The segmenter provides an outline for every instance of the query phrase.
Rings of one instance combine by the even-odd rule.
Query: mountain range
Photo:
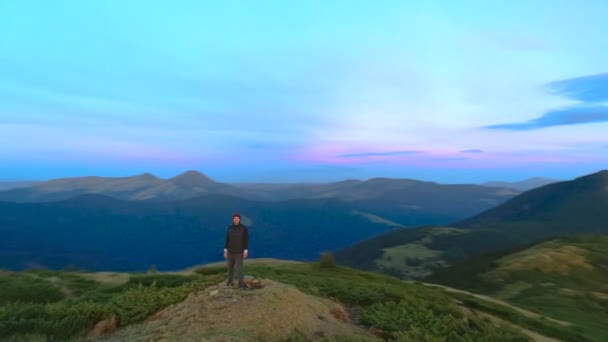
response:
[[[128,177],[93,177],[65,178],[36,183],[31,186],[0,191],[0,201],[24,203],[39,202],[51,202],[65,200],[81,195],[96,194],[129,201],[157,202],[189,199],[206,194],[226,195],[255,201],[278,202],[299,199],[337,199],[347,203],[353,210],[378,216],[404,226],[411,226],[423,224],[441,224],[480,213],[497,205],[521,192],[510,189],[467,184],[442,184],[406,179],[374,178],[365,181],[359,180],[348,180],[332,183],[296,184],[242,184],[232,185],[216,182],[198,171],[188,171],[170,179],[160,179],[151,174],[144,174]]]

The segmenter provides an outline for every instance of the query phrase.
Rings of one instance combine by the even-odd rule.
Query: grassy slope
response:
[[[520,239],[498,231],[492,231],[480,230],[476,231],[446,227],[422,227],[414,228],[397,229],[370,239],[365,240],[339,251],[335,256],[339,264],[365,270],[380,271],[406,279],[420,279],[429,275],[435,270],[474,255],[508,247],[522,243]]]
[[[211,265],[176,274],[145,274],[30,271],[17,273],[7,272],[0,276],[0,339],[15,334],[36,334],[66,338],[72,336],[81,336],[99,320],[112,315],[118,316],[122,325],[134,324],[169,305],[183,301],[187,296],[223,279],[225,271],[223,265]],[[462,299],[442,290],[418,284],[410,284],[389,276],[359,271],[342,267],[322,268],[320,263],[281,263],[276,261],[270,264],[252,262],[247,264],[247,273],[260,278],[265,278],[292,285],[307,294],[335,300],[350,308],[353,319],[361,325],[383,330],[386,338],[391,337],[395,340],[430,340],[449,335],[449,341],[459,341],[469,338],[478,341],[491,341],[502,340],[525,341],[529,339],[523,334],[505,326],[498,327],[493,323],[472,312],[492,311],[482,306]],[[510,316],[505,314],[503,318],[529,328],[543,334],[572,340],[587,341],[582,338],[569,338],[578,336],[575,327],[565,327],[539,320],[525,321],[520,314],[515,313]]]
[[[524,248],[479,256],[475,258],[438,271],[426,280],[490,295],[544,314],[550,317],[574,323],[583,328],[586,335],[594,338],[598,341],[608,340],[608,268],[608,234],[594,234],[560,238]]]

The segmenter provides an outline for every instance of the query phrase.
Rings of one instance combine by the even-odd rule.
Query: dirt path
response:
[[[538,333],[522,327],[514,324],[499,317],[483,312],[479,311],[475,311],[474,314],[480,317],[485,317],[498,324],[502,324],[518,330],[526,335],[532,339],[536,342],[560,342],[563,340],[560,340],[542,335]]]
[[[478,299],[497,304],[507,307],[516,311],[527,317],[531,318],[540,319],[542,318],[563,326],[571,326],[572,323],[555,319],[545,316],[539,314],[522,308],[501,300],[487,296],[474,293],[464,290],[457,289],[442,285],[437,284],[425,283],[421,283],[426,286],[441,288],[449,292],[469,295]],[[407,282],[416,283],[413,281],[409,281]]]

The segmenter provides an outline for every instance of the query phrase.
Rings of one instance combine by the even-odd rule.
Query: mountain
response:
[[[72,178],[64,178],[36,183],[29,187],[0,191],[0,201],[21,202],[46,202],[59,201],[86,194],[99,194],[126,200],[171,200],[191,198],[201,194],[210,192],[217,193],[230,186],[216,182],[196,171],[189,171],[170,179],[161,179],[149,173],[126,177],[99,177],[95,176]]]
[[[557,339],[572,341],[590,341],[578,335],[578,327],[561,325],[532,312],[509,305],[501,305],[479,300],[443,289],[420,284],[406,283],[390,276],[363,272],[333,265],[330,255],[323,255],[319,261],[304,263],[276,260],[246,260],[245,267],[249,289],[239,290],[225,286],[225,265],[205,265],[172,272],[160,272],[152,269],[147,272],[109,272],[29,270],[22,272],[1,272],[0,280],[0,339],[17,341],[26,340],[98,341],[182,340],[209,341],[341,341],[345,342],[398,341],[550,341]]]
[[[384,234],[360,241],[337,252],[336,259],[344,265],[370,270],[381,270],[404,278],[417,279],[424,278],[441,268],[476,255],[519,246],[565,234],[608,231],[608,170],[570,180],[551,184],[525,192],[492,209],[464,220],[459,221],[444,227],[432,226],[393,230]]]
[[[226,184],[217,182],[196,171],[189,171],[169,179],[160,179],[150,174],[145,174],[128,177],[98,177],[64,178],[36,184],[28,188],[14,189],[0,192],[0,201],[17,202],[48,202],[59,201],[86,194],[97,194],[130,201],[165,201],[189,199],[204,194],[221,194],[258,201],[277,202],[298,199],[337,199],[348,203],[351,207],[365,215],[373,215],[382,217],[403,226],[411,226],[423,224],[443,224],[468,217],[482,212],[506,201],[519,193],[513,190],[465,184],[459,185],[448,185],[405,179],[373,178],[365,181],[357,180],[347,180],[339,182],[316,184],[297,183],[291,184]]]
[[[258,257],[274,257],[307,260],[314,258],[323,250],[335,250],[361,239],[394,229],[395,225],[388,220],[375,216],[364,215],[356,211],[347,203],[331,198],[294,200],[278,202],[259,202],[226,195],[208,194],[186,200],[159,202],[118,200],[104,195],[84,195],[63,201],[46,203],[22,203],[0,202],[0,268],[21,269],[41,265],[55,269],[71,264],[93,270],[146,270],[152,263],[161,269],[177,269],[196,262],[209,262],[221,258],[226,228],[234,211],[241,212],[243,223],[250,228],[251,255]]]
[[[34,181],[14,180],[0,180],[0,191],[13,189],[16,188],[30,187],[31,186],[35,183]]]
[[[476,228],[498,230],[523,235],[530,238],[541,238],[559,235],[563,233],[574,233],[607,230],[608,214],[608,169],[578,178],[571,181],[558,182],[534,189],[517,196],[494,208],[464,220],[452,224],[451,226],[470,229]]]
[[[576,235],[556,238],[540,243],[515,249],[485,254],[439,270],[426,280],[433,282],[473,291],[506,301],[556,319],[571,322],[583,328],[584,334],[597,341],[608,341],[608,264],[608,233]]]
[[[508,188],[520,191],[526,191],[546,185],[553,183],[558,182],[558,180],[546,178],[539,177],[535,177],[524,180],[515,182],[491,181],[481,184],[482,185],[492,187]]]

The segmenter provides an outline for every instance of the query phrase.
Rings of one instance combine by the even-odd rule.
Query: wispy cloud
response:
[[[468,150],[463,150],[459,151],[460,153],[475,154],[479,153],[483,153],[483,150],[477,149],[466,149]]]
[[[608,122],[608,73],[601,73],[553,82],[546,85],[551,93],[580,102],[578,104],[548,111],[538,118],[522,122],[499,124],[486,126],[484,128],[520,131],[540,129],[548,127]]]
[[[409,150],[405,150],[403,151],[394,151],[374,152],[352,153],[339,155],[338,157],[343,158],[354,158],[364,157],[387,156],[393,156],[408,155],[420,153],[420,151]]]
[[[517,131],[532,130],[555,126],[571,125],[608,122],[608,106],[604,105],[580,105],[551,111],[538,118],[524,122],[501,124],[486,126],[486,128],[493,129],[513,130]]]
[[[591,75],[548,83],[547,87],[552,93],[561,95],[568,98],[589,103],[593,102],[594,103],[608,101],[608,73],[603,73],[599,74]]]
[[[461,157],[445,157],[441,158],[436,158],[430,159],[433,161],[460,161],[469,160],[469,158]]]

